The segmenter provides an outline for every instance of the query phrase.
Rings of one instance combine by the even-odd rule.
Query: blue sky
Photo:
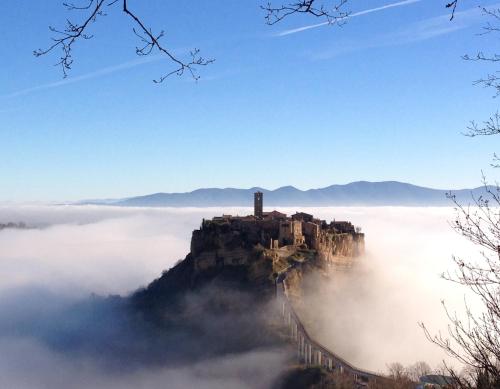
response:
[[[307,16],[294,16],[275,26],[266,26],[259,1],[129,1],[129,6],[156,30],[165,29],[164,44],[182,56],[195,46],[205,55],[216,59],[215,63],[201,70],[201,80],[195,84],[189,77],[171,78],[160,86],[150,81],[172,68],[162,57],[137,58],[134,49],[137,42],[129,19],[117,7],[91,27],[94,39],[78,43],[74,51],[75,64],[66,81],[54,66],[58,53],[35,59],[31,51],[49,44],[48,25],[61,26],[68,14],[58,1],[19,0],[15,6],[5,7],[0,17],[3,50],[0,78],[0,201],[64,200],[121,197],[163,191],[186,191],[201,187],[277,187],[289,184],[304,189],[360,180],[396,180],[445,189],[480,185],[481,168],[494,180],[496,172],[488,167],[498,142],[496,138],[468,138],[460,135],[471,119],[483,120],[499,108],[490,90],[472,86],[472,82],[495,68],[460,60],[461,55],[494,47],[494,36],[477,36],[485,19],[474,6],[496,2],[463,1],[455,20],[449,23],[443,0],[399,1],[394,0],[350,1],[348,9],[356,14],[343,27],[325,26],[303,28],[323,22]],[[371,12],[364,11],[397,3],[401,4]]]

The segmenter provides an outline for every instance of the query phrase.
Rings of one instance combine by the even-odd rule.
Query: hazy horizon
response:
[[[201,190],[232,190],[230,189],[245,190],[262,189],[268,191],[275,191],[284,188],[293,188],[303,192],[311,190],[318,190],[327,188],[331,186],[343,186],[358,183],[397,183],[406,184],[420,188],[442,191],[448,191],[471,190],[480,188],[485,185],[481,182],[465,187],[446,188],[444,187],[430,187],[406,181],[387,180],[381,181],[360,180],[358,181],[351,181],[344,183],[334,183],[320,187],[312,187],[304,188],[291,185],[286,185],[274,187],[264,187],[260,186],[240,187],[233,186],[219,187],[197,187],[187,191],[178,192],[155,191],[148,193],[142,192],[138,192],[134,194],[124,195],[116,197],[106,196],[90,198],[79,197],[71,199],[64,199],[58,198],[46,200],[0,200],[0,205],[31,205],[35,204],[44,205],[83,205],[79,202],[94,201],[108,201],[119,200],[158,194],[186,194]],[[214,205],[214,207],[227,206],[232,205]],[[200,205],[199,208],[207,208],[203,205]],[[351,206],[349,205],[338,205],[341,206]],[[300,203],[296,206],[302,206]],[[251,202],[251,197],[248,202]],[[433,206],[431,203],[429,206]]]

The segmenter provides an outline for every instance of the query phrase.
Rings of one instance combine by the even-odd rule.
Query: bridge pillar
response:
[[[297,353],[299,362],[300,362],[301,356],[301,343],[300,334],[298,334],[297,347]]]

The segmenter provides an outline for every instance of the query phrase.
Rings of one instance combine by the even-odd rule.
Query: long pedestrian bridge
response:
[[[276,295],[281,309],[281,313],[285,323],[289,331],[291,341],[296,344],[298,361],[307,366],[320,366],[328,370],[350,375],[358,385],[363,386],[367,385],[371,381],[375,381],[386,380],[387,378],[372,372],[358,368],[353,365],[322,345],[310,336],[301,321],[290,300],[286,284],[286,276],[289,268],[280,273],[276,279]]]

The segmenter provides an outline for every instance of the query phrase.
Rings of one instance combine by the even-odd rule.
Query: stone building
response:
[[[268,220],[285,220],[287,219],[287,215],[278,211],[274,210],[270,212],[263,212],[263,219]]]
[[[308,214],[303,212],[298,212],[291,216],[292,220],[297,220],[305,222],[312,222],[314,218],[313,215]]]
[[[258,191],[254,193],[254,216],[257,218],[261,219],[263,215],[263,193],[259,191]]]
[[[305,243],[304,236],[302,232],[302,222],[294,220],[286,220],[280,222],[279,229],[279,235],[278,240],[280,245],[283,246],[292,245],[299,246]]]

